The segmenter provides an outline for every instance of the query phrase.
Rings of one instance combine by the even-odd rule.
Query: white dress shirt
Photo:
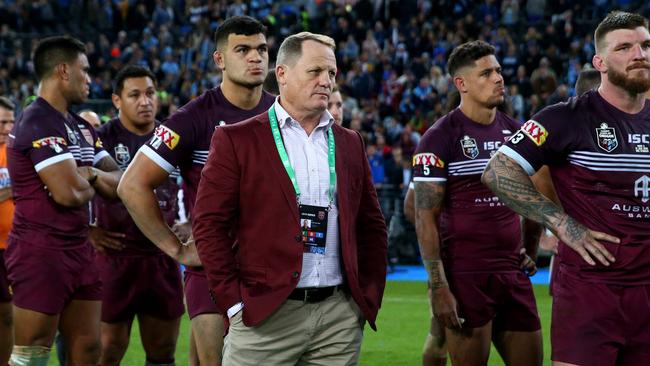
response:
[[[300,204],[326,207],[330,205],[329,192],[330,178],[328,160],[328,131],[335,122],[328,110],[324,112],[318,125],[309,136],[299,123],[292,119],[276,98],[274,108],[287,153],[301,192]],[[336,196],[337,188],[335,183],[334,199],[329,210],[327,228],[325,254],[309,253],[303,253],[303,263],[301,277],[297,287],[299,288],[332,286],[342,284],[343,280],[340,264],[338,218],[338,208]]]
[[[337,186],[335,181],[334,199],[330,206],[329,191],[330,177],[328,159],[328,131],[335,122],[328,110],[324,112],[317,127],[308,135],[299,123],[292,118],[280,104],[278,97],[273,106],[282,136],[285,148],[295,175],[301,193],[300,204],[326,207],[331,206],[328,212],[328,217],[325,254],[309,253],[303,253],[303,262],[301,275],[297,288],[325,287],[338,285],[343,283],[343,278],[339,248],[340,241],[338,223]],[[232,317],[243,308],[244,304],[240,302],[228,309],[227,316]]]

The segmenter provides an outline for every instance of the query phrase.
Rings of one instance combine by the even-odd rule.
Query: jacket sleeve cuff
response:
[[[239,302],[234,305],[230,307],[227,311],[227,315],[229,319],[233,317],[236,314],[243,309],[244,305],[243,302]]]

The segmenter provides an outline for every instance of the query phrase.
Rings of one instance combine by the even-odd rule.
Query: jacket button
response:
[[[299,273],[298,272],[294,272],[292,275],[292,276],[294,279],[299,277]]]
[[[294,239],[298,242],[302,242],[302,235],[299,234],[295,236]]]

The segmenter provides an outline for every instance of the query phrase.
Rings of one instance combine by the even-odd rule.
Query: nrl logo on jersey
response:
[[[467,157],[471,159],[475,159],[479,154],[479,151],[478,146],[475,139],[465,135],[461,141],[460,141],[462,149],[463,154]]]
[[[609,127],[607,123],[601,123],[600,128],[596,128],[596,134],[598,146],[602,149],[607,152],[611,152],[618,147],[618,142],[615,130],[613,127]]]
[[[121,165],[126,165],[129,163],[130,159],[130,153],[128,147],[123,145],[124,144],[120,143],[114,148],[115,158],[116,162]]]
[[[67,124],[64,123],[64,125],[66,129],[67,135],[69,140],[72,145],[76,145],[78,141],[77,137],[76,132],[69,128]]]

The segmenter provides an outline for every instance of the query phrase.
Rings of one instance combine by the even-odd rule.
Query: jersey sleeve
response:
[[[179,111],[173,115],[166,121],[155,129],[154,133],[150,141],[141,147],[139,151],[145,155],[159,166],[170,174],[175,170],[177,166],[182,165],[188,157],[191,159],[192,149],[195,144],[195,140],[196,136],[194,128],[196,122],[192,117],[190,111]]]
[[[574,110],[569,105],[563,103],[548,107],[539,112],[521,126],[519,130],[498,150],[517,162],[528,174],[532,175],[544,165],[552,165],[566,157],[571,144],[579,128],[571,123],[577,119],[572,116]]]
[[[427,131],[420,141],[414,154],[412,163],[413,167],[413,182],[417,182],[438,181],[442,182],[446,181],[448,172],[447,165],[450,158],[450,136],[442,124],[434,126]]]
[[[16,136],[16,145],[22,147],[34,166],[36,173],[49,166],[68,159],[74,160],[74,156],[69,149],[67,140],[63,131],[59,131],[51,123],[29,123],[20,131],[20,135]]]
[[[95,166],[104,158],[111,155],[104,148],[102,140],[99,133],[91,126],[89,126],[89,130],[91,134],[93,139],[94,155],[93,162],[93,166]]]

